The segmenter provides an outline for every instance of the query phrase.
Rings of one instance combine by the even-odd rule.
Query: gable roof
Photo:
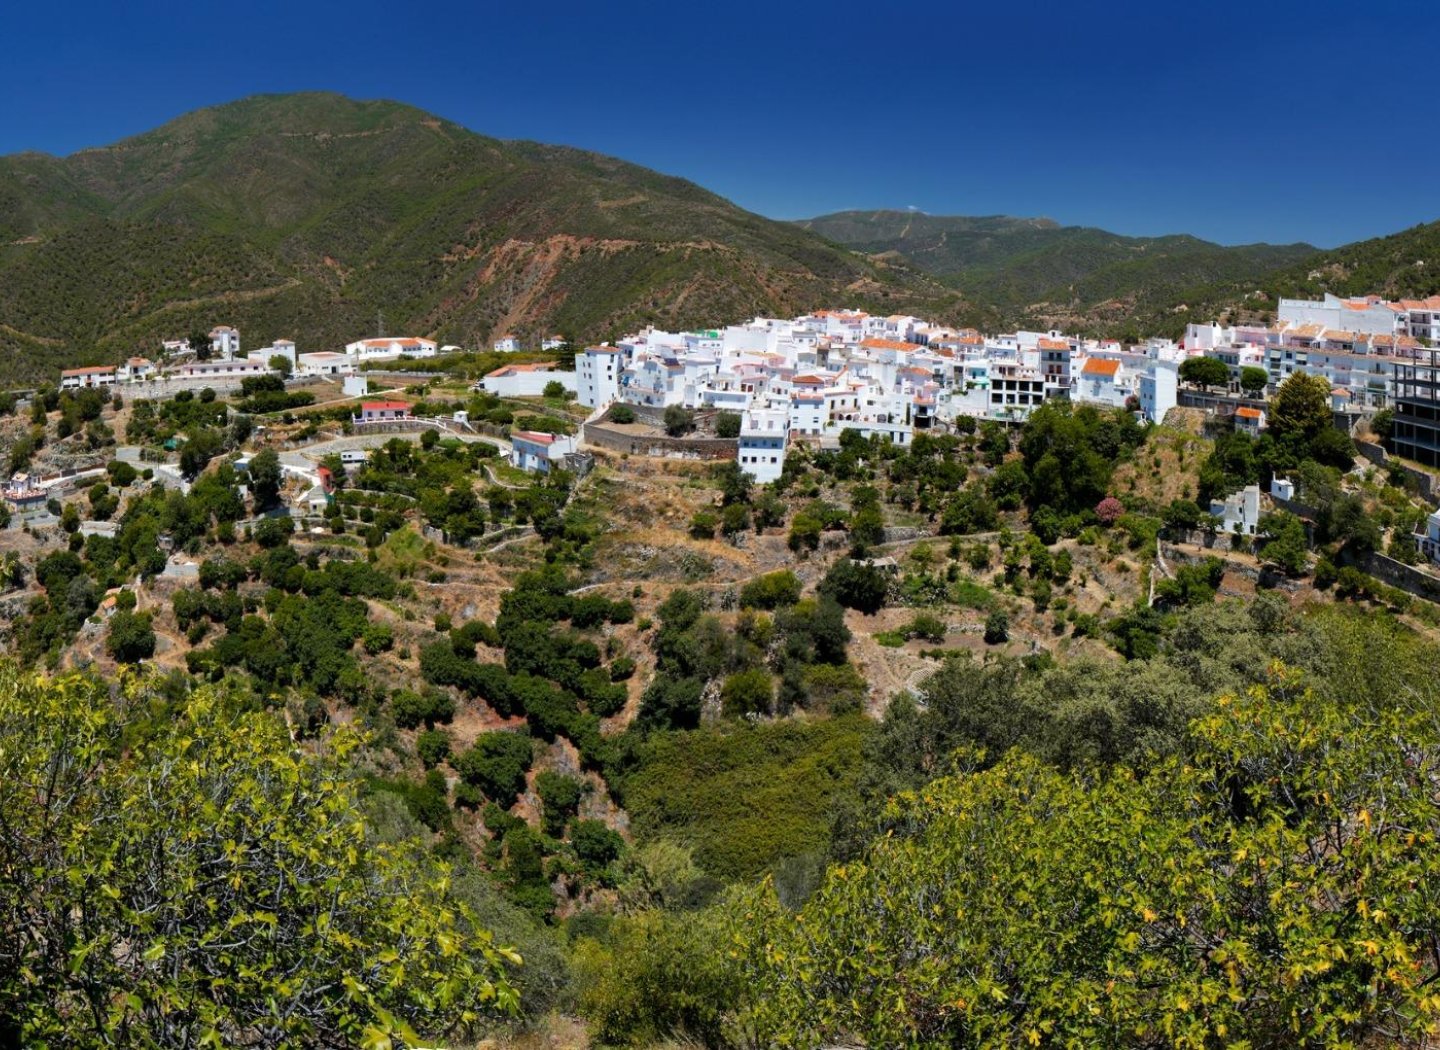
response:
[[[1108,359],[1091,358],[1086,361],[1081,374],[1088,375],[1115,377],[1119,372],[1120,361]]]

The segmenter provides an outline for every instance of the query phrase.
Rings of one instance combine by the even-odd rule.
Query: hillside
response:
[[[406,330],[469,346],[506,330],[595,340],[648,322],[685,326],[762,312],[787,314],[839,301],[954,316],[961,306],[957,294],[903,265],[871,262],[792,226],[749,213],[692,183],[586,151],[491,139],[397,102],[360,102],[329,93],[256,97],[192,113],[141,136],[60,158],[28,153],[0,159],[0,349],[6,350],[0,381],[39,378],[61,364],[107,360],[221,322],[239,326],[249,347],[279,337],[295,337],[303,349],[330,348],[371,331],[381,310],[389,331]]]
[[[1082,328],[1106,328],[1128,323],[1135,313],[1148,318],[1183,303],[1191,289],[1220,282],[1254,282],[1315,252],[1309,244],[1226,247],[1183,234],[1151,238],[1128,237],[1089,227],[1059,225],[1051,220],[1006,217],[933,216],[899,211],[834,213],[797,224],[875,258],[900,258],[940,278],[972,300],[993,307],[1002,323],[1056,324]]]

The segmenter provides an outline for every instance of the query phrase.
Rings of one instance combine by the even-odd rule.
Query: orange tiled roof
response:
[[[881,349],[912,352],[922,350],[923,346],[906,342],[874,338],[868,338],[861,341],[860,346],[869,349]]]
[[[1120,362],[1115,360],[1092,358],[1087,360],[1082,370],[1082,374],[1089,375],[1100,375],[1114,377],[1119,373]]]

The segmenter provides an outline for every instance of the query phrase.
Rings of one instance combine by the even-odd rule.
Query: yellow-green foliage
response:
[[[872,1046],[1304,1046],[1415,1045],[1440,1031],[1440,990],[1431,982],[1440,964],[1440,813],[1434,802],[1440,745],[1434,713],[1323,702],[1277,663],[1267,684],[1225,699],[1193,724],[1194,753],[1139,779],[1121,771],[1107,777],[1066,775],[1018,752],[984,773],[943,779],[894,799],[886,816],[889,830],[858,863],[834,868],[820,892],[797,914],[784,912],[771,894],[757,894],[735,920],[736,946],[747,957],[762,1045],[813,1046],[843,1038]]]
[[[0,1041],[71,1046],[390,1045],[440,1036],[518,1004],[503,967],[520,960],[473,923],[452,897],[445,873],[428,865],[416,845],[390,846],[374,839],[360,815],[345,766],[357,740],[341,732],[313,757],[294,745],[283,722],[206,687],[167,707],[137,678],[113,687],[81,675],[47,681],[0,667],[0,985]]]

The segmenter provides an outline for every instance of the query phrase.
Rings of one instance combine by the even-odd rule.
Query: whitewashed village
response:
[[[759,485],[780,479],[790,450],[837,448],[846,432],[906,447],[917,433],[973,432],[978,424],[1020,425],[1040,406],[1056,400],[1126,410],[1142,423],[1160,423],[1176,407],[1198,408],[1217,426],[1258,437],[1266,429],[1268,398],[1294,373],[1320,376],[1328,383],[1335,426],[1348,430],[1384,411],[1396,454],[1421,466],[1440,466],[1440,297],[1392,302],[1376,296],[1343,299],[1328,294],[1322,301],[1280,299],[1273,324],[1190,324],[1180,342],[1156,337],[1136,346],[1051,331],[992,334],[948,327],[907,315],[878,316],[856,309],[823,310],[791,319],[764,318],[708,330],[670,332],[651,327],[608,344],[572,348],[560,334],[527,343],[509,332],[492,341],[493,352],[526,356],[486,373],[474,387],[498,398],[524,399],[559,394],[589,411],[574,435],[506,428],[502,450],[516,469],[531,473],[588,470],[590,448],[669,458],[733,459]],[[163,342],[156,360],[133,356],[120,365],[66,369],[58,378],[60,391],[102,388],[137,399],[237,392],[262,375],[277,378],[288,388],[329,380],[354,402],[347,432],[376,434],[418,428],[468,435],[479,433],[462,409],[444,418],[418,418],[403,397],[372,398],[378,374],[404,376],[406,364],[462,352],[462,348],[415,336],[361,338],[337,350],[303,351],[290,339],[243,351],[239,330],[220,324],[198,348],[183,340]],[[1255,484],[1208,505],[1213,527],[1221,533],[1255,537],[1266,511],[1295,501],[1294,482],[1277,476],[1263,493]],[[2,488],[17,525],[43,515],[54,498],[100,472],[93,470],[76,477],[14,475]],[[294,512],[318,513],[331,495],[329,477],[311,458],[295,458],[285,469],[298,483]],[[1418,552],[1440,564],[1440,509],[1413,538]],[[574,367],[531,358],[570,348]],[[177,470],[161,465],[159,475],[184,486]],[[366,452],[350,448],[349,462],[361,462]]]

